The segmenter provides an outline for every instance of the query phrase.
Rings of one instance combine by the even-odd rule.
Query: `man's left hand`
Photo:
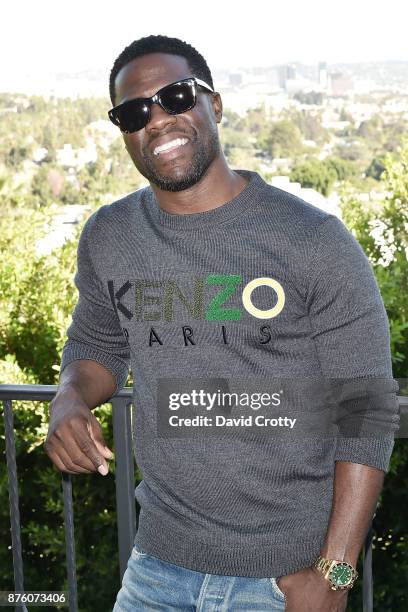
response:
[[[280,590],[285,594],[286,600],[285,612],[345,612],[347,606],[348,590],[342,590],[336,591],[332,590],[328,582],[319,574],[311,568],[304,568],[294,573],[282,576],[276,582]]]

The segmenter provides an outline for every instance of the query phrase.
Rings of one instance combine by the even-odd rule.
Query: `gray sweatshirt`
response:
[[[125,386],[130,365],[134,383],[133,434],[135,458],[144,478],[134,491],[141,510],[135,542],[139,550],[199,572],[252,577],[270,577],[294,572],[312,563],[324,540],[331,509],[335,460],[371,465],[387,472],[399,420],[395,384],[379,385],[363,417],[367,425],[383,424],[380,437],[306,435],[300,424],[303,417],[323,416],[324,394],[291,394],[291,389],[304,389],[313,378],[344,380],[392,379],[388,319],[373,272],[361,246],[338,218],[268,184],[255,172],[238,170],[250,182],[236,198],[208,211],[190,214],[171,214],[161,209],[150,187],[146,187],[94,212],[84,226],[79,243],[75,283],[80,293],[62,354],[61,370],[74,359],[96,360],[115,375],[118,390]],[[257,408],[247,402],[254,389],[269,395],[269,403]],[[211,400],[232,389],[242,392],[229,407]],[[362,410],[345,392],[346,417]],[[294,425],[287,419],[288,415],[298,416]]]

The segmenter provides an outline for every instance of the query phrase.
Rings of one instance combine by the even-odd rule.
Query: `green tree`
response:
[[[245,117],[236,122],[234,126],[236,130],[244,132],[255,137],[259,137],[262,133],[267,132],[270,126],[270,122],[266,114],[264,106],[260,106],[246,110]]]
[[[0,224],[0,244],[2,255],[0,262],[0,293],[2,297],[0,313],[0,384],[26,384],[30,383],[53,384],[57,382],[61,351],[77,295],[73,280],[76,264],[76,250],[80,227],[75,239],[47,256],[37,256],[36,241],[46,234],[52,212],[45,208],[36,210],[23,206],[4,206]],[[51,463],[42,446],[46,435],[48,419],[48,405],[43,402],[25,402],[15,401],[13,406],[17,456],[25,582],[27,590],[67,590],[61,476]],[[119,583],[114,467],[111,463],[111,473],[102,479],[98,474],[73,476],[74,514],[79,600],[79,609],[89,612],[112,609]],[[0,465],[0,532],[3,538],[0,550],[0,583],[4,589],[13,590],[13,578],[9,518],[7,473],[4,460]],[[109,446],[113,449],[111,407],[104,405],[96,411]],[[0,419],[0,453],[4,456],[4,419]],[[142,478],[137,471],[136,483]]]
[[[377,142],[382,139],[382,134],[383,122],[382,118],[377,115],[369,119],[361,122],[361,123],[357,130],[357,135],[365,140]]]
[[[324,162],[329,169],[333,169],[336,174],[336,181],[344,181],[354,178],[358,173],[358,168],[355,163],[350,160],[346,160],[338,157],[329,157]]]
[[[299,128],[291,122],[287,120],[281,120],[272,123],[266,132],[261,133],[257,140],[257,145],[263,153],[269,155],[272,159],[277,158],[292,158],[299,154],[302,149],[301,134]]]
[[[370,149],[367,143],[361,139],[359,140],[351,138],[352,139],[346,139],[343,143],[336,145],[334,153],[335,155],[343,159],[356,162],[363,168],[367,167],[368,164],[371,157]]]
[[[322,105],[323,101],[323,93],[314,91],[306,92],[300,91],[294,94],[294,98],[302,104],[309,105]]]
[[[384,126],[384,150],[388,152],[395,152],[401,145],[408,131],[408,122],[405,118],[400,118],[400,119],[388,124]]]
[[[389,318],[394,378],[408,379],[408,159],[408,140],[406,140],[396,156],[387,155],[385,159],[385,172],[382,179],[384,192],[388,194],[380,212],[374,213],[355,197],[345,199],[342,204],[343,220],[359,241],[372,264]],[[374,541],[373,562],[375,593],[374,609],[384,612],[404,612],[408,606],[408,597],[406,589],[406,577],[408,573],[408,506],[407,502],[408,480],[408,444],[405,438],[396,439],[390,467],[381,496],[381,504],[374,521]],[[381,236],[372,233],[375,228],[380,228]],[[351,612],[360,610],[356,602]]]
[[[325,196],[329,195],[332,187],[337,177],[336,171],[325,163],[315,158],[311,158],[293,167],[290,174],[290,180],[293,181],[298,182],[304,187],[316,189]]]
[[[384,158],[379,158],[375,157],[370,163],[365,172],[365,176],[371,177],[378,181],[382,178],[383,172],[385,171],[385,167]]]
[[[341,111],[340,112],[340,118],[339,116],[340,121],[344,122],[349,121],[347,122],[353,123],[353,117],[346,109],[346,107],[342,107]]]
[[[38,169],[31,182],[32,207],[47,207],[55,200],[57,200],[62,191],[65,180],[63,172],[53,164],[43,163]]]
[[[13,169],[17,169],[21,168],[22,162],[26,159],[28,159],[31,154],[30,149],[26,146],[12,146],[8,151],[6,158],[6,165]]]
[[[321,112],[313,112],[305,110],[298,111],[293,109],[289,109],[284,112],[284,117],[298,127],[304,139],[316,141],[315,142],[320,145],[327,143],[330,139],[330,135],[328,130],[322,126],[322,121]]]
[[[223,116],[222,120],[221,127],[227,127],[235,130],[242,131],[246,128],[243,126],[242,118],[239,114],[234,111],[230,109],[224,108],[223,111]]]

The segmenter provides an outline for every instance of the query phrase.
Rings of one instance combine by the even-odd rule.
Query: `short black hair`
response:
[[[211,72],[203,56],[192,46],[186,42],[176,38],[159,35],[151,35],[134,41],[123,50],[116,59],[111,70],[109,82],[109,91],[112,104],[115,105],[115,80],[118,73],[122,68],[132,60],[150,53],[164,53],[181,56],[186,59],[193,76],[202,79],[214,89]]]

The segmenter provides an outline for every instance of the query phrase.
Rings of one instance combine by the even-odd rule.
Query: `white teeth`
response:
[[[154,149],[154,155],[158,155],[162,152],[175,147],[177,146],[181,146],[187,143],[189,139],[183,138],[178,138],[169,142],[159,146]]]

